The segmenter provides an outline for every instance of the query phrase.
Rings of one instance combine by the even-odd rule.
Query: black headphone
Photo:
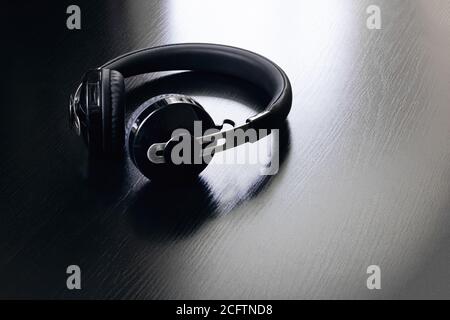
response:
[[[152,72],[184,70],[211,72],[237,77],[248,81],[263,89],[271,98],[266,110],[249,118],[242,124],[237,126],[230,120],[223,121],[233,125],[232,129],[221,131],[208,135],[192,136],[193,144],[197,143],[202,153],[209,152],[212,156],[215,151],[221,151],[225,148],[212,148],[210,142],[231,137],[236,130],[261,129],[277,129],[288,115],[292,102],[292,92],[290,82],[283,70],[265,57],[243,49],[228,46],[212,44],[176,44],[143,49],[122,55],[93,70],[87,71],[75,94],[71,96],[69,112],[71,125],[84,140],[91,156],[116,157],[123,154],[125,135],[125,93],[124,78]],[[127,131],[128,149],[132,161],[143,174],[150,179],[167,178],[168,174],[184,178],[198,175],[209,163],[174,165],[170,159],[170,153],[174,140],[172,136],[174,130],[182,128],[193,134],[194,121],[201,121],[203,132],[212,128],[218,128],[211,117],[200,104],[190,97],[177,94],[167,94],[154,97],[145,103],[134,112],[130,119]],[[232,147],[238,146],[235,142]]]

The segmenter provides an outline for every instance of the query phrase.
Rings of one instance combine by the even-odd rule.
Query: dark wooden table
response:
[[[450,3],[446,1],[375,0],[277,1],[180,1],[66,1],[3,5],[4,60],[1,101],[0,283],[0,298],[270,298],[450,298]],[[294,103],[281,139],[280,172],[272,177],[261,176],[256,165],[210,165],[196,182],[188,187],[161,187],[144,178],[130,162],[100,166],[87,163],[83,146],[67,126],[67,99],[84,72],[120,54],[140,48],[178,42],[211,42],[239,46],[265,55],[285,69],[293,85]],[[217,121],[226,116],[238,121],[264,104],[260,92],[248,83],[216,75],[186,73],[146,76],[127,81],[128,113],[156,94],[174,92],[190,94],[203,104]],[[66,7],[73,2],[82,9],[82,30],[69,32],[66,27]],[[82,290],[66,289],[67,265],[79,265],[82,273]],[[373,3],[381,7],[382,29],[368,30],[366,8]],[[381,269],[382,290],[367,290],[367,266],[378,265]]]

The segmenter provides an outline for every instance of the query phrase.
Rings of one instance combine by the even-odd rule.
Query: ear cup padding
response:
[[[111,123],[110,144],[111,152],[114,154],[118,154],[123,151],[125,134],[125,126],[124,122],[125,114],[125,90],[124,79],[121,73],[112,69],[110,72],[110,93]]]

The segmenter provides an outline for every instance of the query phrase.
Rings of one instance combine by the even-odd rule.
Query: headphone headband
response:
[[[292,101],[292,92],[290,83],[283,70],[270,60],[258,54],[239,48],[224,45],[192,43],[193,44],[178,44],[161,46],[139,50],[122,55],[102,65],[99,69],[105,68],[119,71],[125,77],[130,77],[141,74],[164,71],[187,70],[219,73],[236,77],[246,80],[263,89],[271,98],[270,103],[264,111],[246,120],[246,127],[258,129],[271,129],[277,127],[279,123],[285,119],[290,110]]]

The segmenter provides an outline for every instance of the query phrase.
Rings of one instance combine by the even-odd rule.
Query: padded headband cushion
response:
[[[145,49],[129,53],[112,60],[101,67],[120,71],[124,77],[128,77],[151,72],[182,70],[188,70],[219,73],[237,77],[248,81],[258,86],[267,92],[272,98],[265,112],[252,122],[256,128],[273,128],[273,125],[285,119],[291,108],[292,98],[291,85],[284,71],[273,62],[262,56],[246,50],[228,46],[211,44],[176,44]]]

